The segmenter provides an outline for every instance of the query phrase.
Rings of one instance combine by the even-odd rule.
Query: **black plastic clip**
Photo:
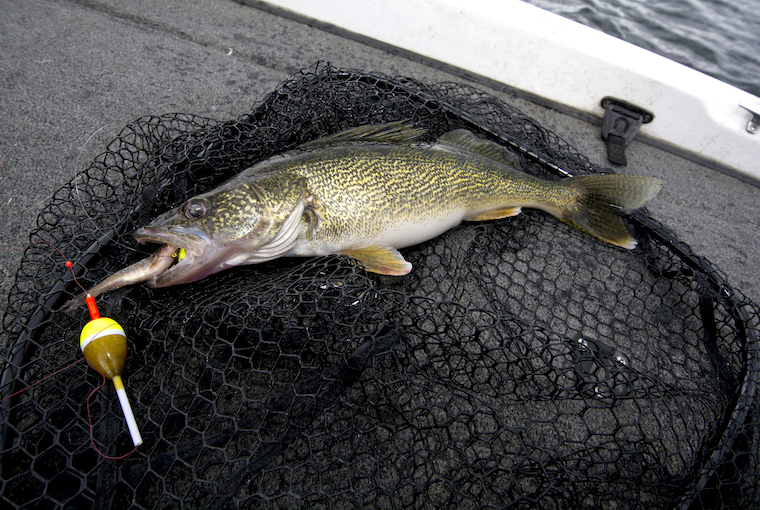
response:
[[[602,131],[602,139],[606,142],[609,162],[620,165],[627,165],[627,160],[625,156],[625,148],[635,137],[641,124],[650,122],[655,118],[652,113],[642,108],[623,100],[608,96],[602,99],[601,105],[605,110]]]

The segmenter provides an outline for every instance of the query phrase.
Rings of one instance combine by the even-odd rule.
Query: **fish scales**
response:
[[[413,269],[398,250],[430,239],[462,222],[499,219],[519,214],[522,207],[538,208],[603,241],[632,250],[636,245],[621,216],[644,205],[658,194],[663,182],[651,177],[623,175],[584,176],[554,181],[543,180],[516,169],[515,156],[505,148],[460,129],[446,134],[430,145],[413,142],[425,131],[400,123],[382,126],[362,126],[306,144],[297,150],[259,162],[212,191],[193,197],[134,233],[136,240],[163,244],[155,263],[147,259],[123,270],[91,289],[97,293],[142,280],[152,287],[163,287],[195,281],[234,266],[259,263],[284,256],[305,256],[342,254],[357,258],[369,272],[401,276]],[[167,253],[173,253],[176,263],[167,264]]]
[[[307,178],[310,190],[324,205],[324,222],[309,245],[296,248],[296,254],[324,254],[345,246],[375,239],[401,226],[417,222],[429,223],[436,218],[441,218],[448,228],[462,221],[467,215],[495,208],[507,202],[526,203],[525,196],[533,196],[548,200],[552,194],[561,195],[561,191],[547,186],[542,181],[497,165],[485,158],[464,156],[433,150],[421,151],[413,147],[365,146],[339,148],[329,154],[304,154],[271,168],[270,172],[297,173]],[[399,248],[415,244],[421,240],[393,247]]]

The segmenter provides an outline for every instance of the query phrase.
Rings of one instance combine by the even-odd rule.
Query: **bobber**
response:
[[[88,294],[86,300],[91,319],[82,330],[80,338],[80,346],[85,358],[91,367],[113,382],[123,411],[134,446],[136,447],[142,444],[142,439],[133,414],[121,377],[122,372],[126,362],[127,350],[127,338],[123,329],[115,320],[105,317],[101,317],[92,296]]]

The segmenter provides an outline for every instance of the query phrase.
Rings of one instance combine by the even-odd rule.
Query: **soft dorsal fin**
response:
[[[452,150],[460,153],[465,152],[475,153],[511,167],[518,167],[520,163],[518,156],[514,153],[506,148],[491,141],[480,138],[469,131],[465,129],[459,129],[443,134],[436,142],[433,148],[440,150]]]
[[[364,125],[353,128],[334,134],[325,136],[306,143],[300,146],[302,148],[312,148],[323,145],[347,142],[375,142],[398,143],[410,143],[415,141],[427,132],[425,128],[415,127],[409,120],[405,120],[379,125]]]

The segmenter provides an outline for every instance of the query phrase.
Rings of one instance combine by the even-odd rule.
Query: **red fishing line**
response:
[[[17,132],[9,149],[5,152],[0,160],[0,166],[1,168],[6,158],[16,145],[21,133],[33,111],[33,103],[17,76],[10,62],[0,47],[0,54],[29,105],[29,110]],[[90,399],[93,394],[105,384],[105,376],[103,376],[103,382],[88,395],[86,403],[90,428],[90,442],[97,453],[105,458],[112,460],[117,460],[122,459],[128,456],[137,449],[138,445],[131,451],[124,455],[119,457],[111,457],[104,454],[97,448],[94,441],[92,420],[90,410]],[[0,400],[0,402],[18,395],[34,387],[48,379],[78,364],[86,358],[82,358],[67,366],[62,368],[32,384]],[[25,249],[36,244],[46,244],[56,250],[65,261],[65,267],[71,271],[75,283],[85,292],[88,292],[80,283],[77,278],[73,268],[73,263],[67,259],[61,250],[53,244],[45,241],[38,241],[27,246]],[[88,300],[88,308],[92,319],[98,318],[99,316],[94,300]],[[1,246],[1,248],[15,250],[17,249]]]
[[[85,358],[82,358],[60,369],[30,385],[10,395],[0,399],[0,403],[4,401],[20,394],[32,388],[50,378],[76,365],[85,360]]]
[[[117,457],[113,457],[103,454],[99,449],[95,443],[94,438],[92,418],[91,414],[90,405],[90,400],[93,394],[102,388],[105,384],[106,379],[103,374],[102,380],[99,386],[95,388],[88,394],[86,407],[87,407],[88,416],[90,433],[90,441],[92,446],[98,454],[107,459],[112,460],[120,460],[125,458],[132,454],[140,446],[135,446],[132,450],[125,454],[121,456]]]
[[[100,451],[94,441],[92,417],[90,409],[90,401],[93,394],[104,386],[106,377],[103,374],[103,379],[100,385],[92,390],[88,395],[86,402],[90,432],[90,443],[97,453],[103,457],[110,460],[121,460],[132,454],[139,446],[135,446],[132,450],[122,456],[114,457],[106,455]],[[56,250],[65,261],[64,266],[71,271],[75,283],[86,293],[87,290],[78,280],[73,268],[73,262],[69,260],[57,246],[47,241],[38,241],[20,249],[2,246],[0,248],[16,251],[17,250],[24,250],[37,244],[45,244]],[[2,402],[29,390],[34,387],[64,371],[80,363],[87,358],[83,357],[68,365],[46,376],[34,383],[0,400]],[[94,320],[100,318],[99,312],[93,298],[89,294],[86,302],[91,319]]]
[[[85,360],[85,357],[78,360],[46,376],[36,382],[1,399],[0,402],[4,401],[20,394],[34,387],[48,379],[72,367]],[[66,258],[61,250],[56,246],[51,243],[44,241],[37,241],[39,242],[32,243],[24,248],[16,248],[1,246],[2,248],[15,251],[18,250],[24,250],[37,244],[45,244],[53,247],[65,260]],[[84,289],[78,281],[72,268],[74,264],[67,259],[64,265],[72,271],[72,275],[76,283],[84,290]]]
[[[75,283],[86,293],[87,289],[79,282],[73,268],[73,262],[69,260],[57,246],[49,242],[45,241],[36,241],[22,248],[17,248],[0,245],[0,248],[12,251],[22,251],[27,249],[38,244],[44,244],[49,246],[56,250],[65,261],[64,266],[70,270]]]

